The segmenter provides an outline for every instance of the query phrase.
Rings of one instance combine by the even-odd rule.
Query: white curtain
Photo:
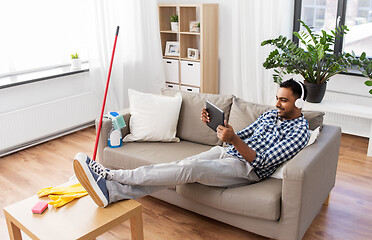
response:
[[[264,69],[262,65],[269,53],[273,48],[266,46],[261,48],[261,42],[270,38],[274,38],[280,35],[284,35],[290,37],[292,33],[293,9],[293,0],[238,0],[235,5],[233,11],[232,28],[233,38],[233,70],[234,94],[248,101],[265,104],[273,104],[275,99],[277,85],[273,82],[272,71]]]
[[[92,2],[92,20],[90,54],[89,59],[91,80],[99,96],[98,101],[102,102],[105,87],[108,73],[115,36],[117,26],[120,26],[112,70],[109,90],[106,105],[106,111],[115,111],[125,108],[129,106],[128,102],[127,89],[132,88],[144,92],[148,92],[159,93],[160,89],[164,86],[164,77],[158,21],[157,1],[153,0],[112,0],[108,1],[96,0]]]

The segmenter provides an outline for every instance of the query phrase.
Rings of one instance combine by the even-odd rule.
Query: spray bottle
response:
[[[120,115],[116,112],[109,112],[109,114],[108,115],[104,115],[105,118],[110,118],[112,121],[112,128],[108,135],[108,146],[111,148],[117,148],[122,146],[122,136],[121,129],[125,127],[126,125],[122,115]]]

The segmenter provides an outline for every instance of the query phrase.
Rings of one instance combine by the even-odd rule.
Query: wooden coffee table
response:
[[[36,195],[4,208],[4,211],[8,228],[10,239],[14,240],[22,239],[21,230],[33,239],[93,239],[114,227],[130,219],[131,231],[132,239],[143,239],[142,210],[141,204],[133,200],[126,200],[111,204],[105,208],[99,208],[89,196],[73,201],[62,207],[58,208],[49,205],[43,214],[33,214],[31,210],[34,205],[39,201],[47,201],[48,198],[39,199]]]

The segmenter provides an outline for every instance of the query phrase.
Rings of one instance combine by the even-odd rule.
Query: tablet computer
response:
[[[207,122],[207,125],[215,131],[217,132],[217,128],[219,124],[220,125],[224,126],[224,112],[213,104],[207,100],[206,101],[206,110],[207,110],[209,114],[210,122]]]

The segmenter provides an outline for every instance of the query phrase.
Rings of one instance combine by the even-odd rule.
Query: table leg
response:
[[[6,217],[7,227],[8,225],[8,230],[10,238],[10,240],[21,240],[22,238],[21,232],[19,228],[12,222],[7,218]]]
[[[142,240],[144,239],[143,230],[142,213],[142,208],[141,211],[137,214],[134,216],[130,218],[131,234],[131,239],[134,240]]]

